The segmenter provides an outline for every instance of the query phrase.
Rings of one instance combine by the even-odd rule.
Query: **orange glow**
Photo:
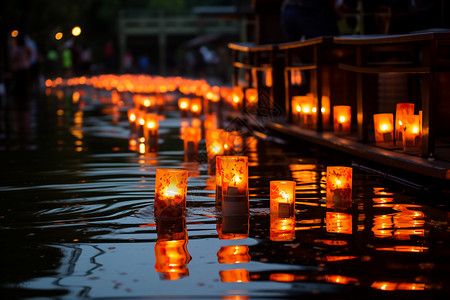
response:
[[[18,36],[19,32],[18,30],[13,30],[11,33],[11,37],[15,38],[16,37]]]
[[[326,212],[326,231],[331,233],[335,233],[352,234],[352,217],[351,215],[346,213],[330,212]]]
[[[337,106],[333,106],[334,126],[334,132],[338,134],[349,134],[351,131],[351,107],[346,105],[335,105]]]
[[[219,263],[223,264],[227,264],[246,263],[251,261],[251,258],[249,254],[249,249],[247,245],[236,245],[234,246],[225,246],[221,247],[221,248],[217,254],[218,260]]]
[[[355,278],[345,276],[337,275],[325,275],[325,280],[328,282],[340,284],[345,284],[345,285],[358,282],[359,281]]]
[[[184,216],[186,208],[186,195],[187,189],[188,171],[184,170],[170,169],[157,169],[156,172],[155,195],[155,217],[163,218],[166,217],[179,217]]]
[[[168,280],[177,280],[189,275],[189,271],[187,267],[186,267],[190,260],[190,256],[187,250],[187,238],[181,240],[157,241],[155,245],[155,257],[156,261],[155,266],[155,270],[161,274],[161,279]]]
[[[394,128],[393,123],[393,114],[391,113],[386,113],[382,114],[374,114],[373,119],[374,117],[374,123],[375,139],[376,143],[382,145],[386,143],[388,144],[392,144],[393,142],[394,133],[393,128]]]
[[[57,32],[55,35],[55,39],[57,40],[61,40],[63,36],[64,35],[60,32]]]
[[[414,111],[415,107],[414,103],[397,103],[396,105],[395,122],[396,126],[395,127],[395,139],[397,144],[401,144],[402,143],[404,126],[405,126],[405,117],[410,115],[414,115]]]
[[[295,239],[295,228],[296,224],[295,219],[295,215],[288,218],[278,217],[274,215],[270,215],[270,240],[275,241],[290,241]]]
[[[270,274],[269,280],[271,281],[284,282],[294,282],[295,280],[295,276],[294,274],[284,273],[272,273],[274,274]]]
[[[230,269],[232,270],[228,270],[220,271],[219,273],[221,280],[221,282],[237,282],[235,283],[242,282],[250,282],[250,276],[248,270],[244,269]]]
[[[248,157],[244,156],[223,156],[221,159],[221,167],[222,197],[222,215],[227,216],[248,215],[249,211],[248,175]]]
[[[72,31],[72,35],[75,36],[79,36],[81,33],[81,28],[78,26],[77,26],[73,28]]]
[[[270,213],[283,218],[288,218],[292,217],[295,213],[294,209],[295,197],[295,181],[270,181]]]
[[[418,152],[421,146],[421,139],[419,127],[420,121],[420,115],[408,115],[402,117],[404,122],[402,137],[403,147],[403,151]]]
[[[327,166],[326,191],[326,204],[328,208],[333,208],[346,209],[352,206],[352,168],[348,167],[338,166]]]

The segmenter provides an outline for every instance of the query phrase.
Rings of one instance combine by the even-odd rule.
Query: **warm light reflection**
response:
[[[339,275],[325,275],[325,280],[328,282],[339,284],[343,284],[347,285],[350,284],[354,284],[358,282],[358,279],[350,277]]]
[[[216,225],[216,229],[220,240],[231,240],[244,239],[248,238],[249,232],[249,216],[236,216],[234,217],[226,217],[218,218],[218,221]]]
[[[61,40],[63,36],[63,33],[59,32],[58,31],[55,35],[55,39],[57,40]]]
[[[375,289],[387,291],[402,290],[425,290],[426,285],[423,283],[402,283],[383,281],[376,281],[372,283],[371,287]]]
[[[79,36],[81,33],[81,28],[78,26],[77,26],[73,28],[72,31],[72,35],[75,36]]]
[[[337,212],[328,212],[327,210],[326,215],[326,231],[330,233],[335,233],[352,234],[352,217],[350,214]]]
[[[227,264],[246,263],[251,261],[251,258],[249,254],[249,249],[247,245],[236,245],[232,246],[222,246],[217,254],[219,264]]]
[[[248,270],[244,269],[230,269],[232,270],[228,270],[220,271],[219,273],[221,281],[222,282],[233,282],[237,283],[242,282],[250,282],[250,276]]]

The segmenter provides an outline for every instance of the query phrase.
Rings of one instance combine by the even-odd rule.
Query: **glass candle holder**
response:
[[[322,108],[321,106],[322,119],[323,127],[325,128],[329,128],[330,126],[330,117],[331,111],[330,98],[327,96],[322,96]]]
[[[158,151],[158,140],[159,136],[158,132],[159,126],[159,117],[157,114],[153,113],[149,113],[145,115],[145,122],[144,131],[145,141],[148,148],[148,152],[152,152],[153,153]]]
[[[191,258],[187,249],[188,238],[185,217],[167,220],[156,219],[156,224],[158,235],[157,233],[158,238],[155,245],[155,270],[160,273],[160,278],[164,280],[177,280],[189,275],[189,270],[187,266]]]
[[[420,152],[421,145],[420,122],[420,115],[409,115],[407,116],[403,116],[402,123],[403,121],[403,132],[402,136],[403,146],[403,150],[407,152],[412,152],[416,153]]]
[[[233,87],[231,95],[231,105],[232,105],[234,109],[238,111],[242,109],[243,101],[244,97],[244,93],[241,87]]]
[[[351,131],[351,106],[343,105],[336,105],[338,106],[333,106],[333,120],[334,132],[337,134],[349,134]]]
[[[389,146],[393,145],[394,138],[393,113],[381,113],[379,114],[374,114],[373,119],[374,117],[374,126],[375,140],[377,145],[382,145]]]
[[[187,189],[188,171],[175,169],[157,169],[156,172],[155,195],[155,218],[171,218],[184,216],[186,208],[186,197]]]
[[[293,123],[300,124],[301,122],[302,111],[301,102],[301,98],[299,98],[304,96],[293,96],[291,101],[292,111],[292,117]]]
[[[221,158],[224,156],[216,156],[216,167],[215,169],[216,173],[215,180],[216,184],[215,203],[215,207],[220,208],[222,207],[222,181],[221,174],[222,172],[221,167],[222,163],[221,162]]]
[[[202,99],[200,98],[194,98],[190,100],[190,105],[191,117],[193,118],[199,118],[202,112]]]
[[[247,112],[255,112],[257,107],[258,97],[258,93],[256,88],[247,88],[245,91],[246,108]]]
[[[224,216],[249,215],[249,204],[248,181],[248,157],[244,156],[223,156],[221,159],[221,169],[222,193],[222,213]]]
[[[326,204],[327,208],[342,209],[349,209],[352,205],[352,168],[348,167],[338,166],[327,166],[326,191]]]
[[[270,214],[276,216],[280,218],[289,218],[295,215],[294,204],[295,206],[295,181],[270,181]]]
[[[141,143],[145,142],[145,135],[144,131],[145,123],[145,114],[144,112],[139,110],[136,114],[136,123],[137,133],[139,140]]]
[[[396,104],[395,125],[395,140],[397,145],[402,146],[403,140],[403,136],[402,138],[403,133],[404,123],[404,118],[409,115],[414,115],[414,111],[415,107],[414,103],[398,103]]]
[[[295,225],[296,223],[294,214],[292,217],[286,218],[281,218],[271,214],[270,219],[270,240],[275,241],[292,241],[295,237]]]
[[[178,104],[180,112],[180,116],[183,118],[187,118],[190,106],[190,99],[188,98],[183,97],[178,100]]]
[[[251,257],[249,254],[249,247],[246,245],[235,245],[231,246],[225,246],[221,247],[217,254],[219,264],[227,264],[246,263],[251,261]]]
[[[352,217],[351,215],[347,213],[337,212],[326,212],[326,231],[330,233],[335,233],[352,234]]]
[[[316,121],[317,109],[314,104],[314,99],[312,95],[313,94],[308,94],[305,96],[298,96],[299,101],[301,109],[301,113],[300,114],[301,118],[301,122],[300,123],[302,127],[311,129],[316,127]]]
[[[196,161],[198,157],[198,144],[201,139],[201,128],[197,127],[189,127],[185,128],[183,136],[185,161]]]

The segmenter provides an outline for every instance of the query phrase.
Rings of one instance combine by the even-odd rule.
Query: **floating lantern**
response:
[[[420,116],[418,115],[408,115],[402,117],[403,127],[402,140],[403,138],[403,150],[407,152],[419,152],[421,147],[421,143]]]
[[[189,269],[186,267],[191,258],[187,250],[188,240],[185,217],[167,220],[156,219],[156,225],[158,234],[158,238],[155,245],[155,270],[160,273],[161,279],[166,280],[177,280],[189,275]]]
[[[186,127],[183,135],[184,145],[185,161],[193,161],[197,160],[198,152],[198,144],[201,139],[201,128],[197,127]]]
[[[242,88],[235,86],[237,87],[233,87],[231,95],[231,103],[234,109],[239,111],[241,108],[243,103],[244,95]]]
[[[185,97],[178,99],[178,105],[180,110],[180,114],[182,118],[184,118],[188,117],[188,113],[190,105],[190,101],[189,98],[183,98]]]
[[[191,98],[190,105],[191,117],[196,118],[197,118],[201,115],[202,109],[202,102],[201,98],[193,98],[192,100]]]
[[[136,126],[137,110],[133,108],[129,109],[128,109],[127,113],[130,126],[130,131],[132,134],[136,133],[137,128]]]
[[[373,119],[374,117],[374,126],[375,138],[376,144],[381,145],[387,145],[385,146],[393,145],[394,138],[393,113],[381,113],[379,114],[374,114]]]
[[[346,209],[352,206],[352,168],[348,167],[338,166],[327,166],[326,191],[326,204],[327,208]]]
[[[280,218],[289,218],[295,215],[294,207],[295,203],[295,181],[270,181],[270,214],[276,216]]]
[[[141,111],[138,111],[136,114],[136,121],[137,133],[138,137],[140,140],[140,142],[145,142],[144,125],[145,127],[145,113]]]
[[[245,156],[225,156],[221,158],[221,169],[222,191],[222,213],[224,216],[249,215],[249,204],[248,181],[248,158]]]
[[[186,208],[186,197],[187,189],[188,171],[184,170],[170,169],[157,169],[156,172],[155,195],[155,209],[154,213],[156,218],[167,218],[184,216]]]
[[[153,113],[149,113],[145,115],[145,122],[144,131],[145,141],[148,147],[148,152],[157,152],[158,148],[158,140],[159,136],[158,132],[159,126],[159,117],[157,114]]]
[[[251,261],[251,257],[249,254],[249,247],[246,245],[236,245],[232,246],[224,246],[217,252],[218,262],[221,264],[227,264],[246,263]]]
[[[350,214],[338,212],[326,212],[326,231],[330,233],[335,233],[352,234],[352,217]]]
[[[395,140],[397,145],[402,145],[403,138],[402,135],[403,135],[404,121],[405,116],[412,115],[414,115],[414,106],[416,106],[412,103],[397,103],[396,105],[395,126]]]
[[[247,269],[232,269],[228,270],[220,271],[219,274],[222,282],[250,282],[250,275]]]
[[[248,238],[249,234],[249,216],[234,216],[230,217],[226,216],[221,217],[223,218],[219,218],[216,227],[217,233],[218,231],[218,236],[220,240],[227,240],[244,239]]]
[[[295,237],[295,227],[296,223],[294,214],[292,217],[284,218],[279,217],[271,214],[270,219],[270,240],[275,241],[292,241]]]
[[[224,130],[222,129],[218,129],[214,130],[206,131],[206,145],[208,164],[208,175],[214,175],[215,173],[216,160],[216,156],[223,155],[224,153],[224,142],[221,137]]]
[[[338,106],[333,106],[333,118],[334,132],[337,134],[349,134],[351,131],[351,106],[341,105],[336,105]]]

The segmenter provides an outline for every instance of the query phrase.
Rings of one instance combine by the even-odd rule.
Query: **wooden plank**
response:
[[[333,42],[337,44],[358,45],[390,44],[406,43],[413,42],[418,42],[431,40],[436,39],[450,39],[450,31],[446,32],[432,32],[418,33],[408,34],[394,35],[396,34],[388,35],[362,35],[340,36],[333,38]]]
[[[377,74],[385,73],[396,74],[427,74],[431,72],[431,68],[426,66],[414,67],[409,67],[387,66],[373,67],[361,66],[357,66],[339,63],[338,66],[339,68],[344,70],[358,73]]]
[[[272,122],[267,122],[266,127],[274,131],[278,132],[316,144],[358,157],[410,172],[443,180],[450,180],[450,163],[441,161],[432,160],[428,160],[420,157],[392,151],[367,144],[363,144],[349,139],[340,137],[328,132],[316,132],[312,130],[303,129],[294,125],[284,125]]]

